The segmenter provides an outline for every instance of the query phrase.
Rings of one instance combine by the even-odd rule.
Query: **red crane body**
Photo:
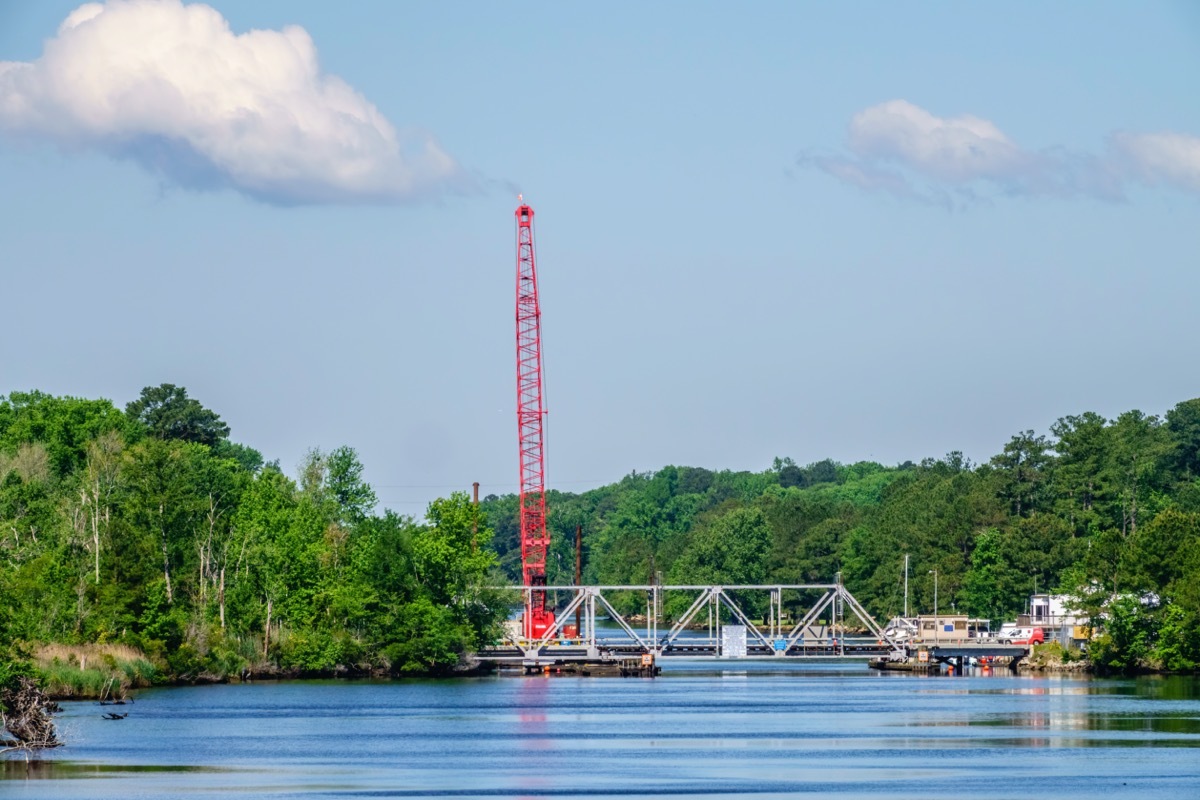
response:
[[[545,412],[543,401],[543,369],[540,338],[540,310],[533,238],[533,209],[523,202],[515,212],[517,223],[516,333],[517,356],[517,406],[520,465],[520,496],[519,511],[523,577],[523,585],[528,588],[523,619],[525,638],[538,639],[554,624],[554,612],[546,605],[546,592],[537,588],[546,586],[546,557],[549,545],[549,536],[546,525],[545,474],[543,435]]]

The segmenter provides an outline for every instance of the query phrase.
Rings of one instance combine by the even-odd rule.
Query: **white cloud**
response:
[[[1200,191],[1200,138],[1175,133],[1115,135],[1107,152],[1098,156],[1055,148],[1036,151],[1022,148],[991,121],[970,115],[941,117],[900,98],[862,110],[850,120],[846,153],[820,155],[802,154],[799,164],[814,167],[842,181],[864,189],[949,205],[953,198],[970,199],[991,194],[1071,196],[1085,195],[1107,200],[1121,200],[1129,183],[1167,183],[1186,190]]]
[[[1114,147],[1129,160],[1131,167],[1143,181],[1150,183],[1163,182],[1194,191],[1200,191],[1200,137],[1174,133],[1158,133],[1148,134],[1118,133],[1113,136]]]
[[[219,12],[204,4],[185,5],[179,0],[111,0],[83,5],[69,15],[35,62],[0,62],[0,132],[82,148],[92,148],[138,162],[167,179],[191,188],[232,187],[251,196],[277,203],[388,202],[418,199],[465,182],[463,170],[429,135],[401,135],[379,110],[340,78],[321,72],[312,37],[299,26],[234,34]]]
[[[940,118],[904,100],[894,100],[862,110],[851,119],[849,131],[850,149],[862,158],[895,160],[931,176],[950,181],[968,181],[980,178],[1000,177],[1028,167],[1029,158],[991,122],[968,115],[952,118]]]

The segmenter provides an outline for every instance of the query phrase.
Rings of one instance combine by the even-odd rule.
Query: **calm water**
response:
[[[673,663],[660,679],[501,678],[383,683],[295,682],[154,690],[141,693],[125,721],[105,721],[94,703],[68,704],[59,725],[71,744],[40,762],[0,762],[0,798],[22,798],[439,797],[829,796],[852,797],[1089,798],[1106,796],[1200,799],[1200,681],[1193,679],[1100,680],[996,676],[936,677],[873,674],[861,665],[773,665],[742,671]]]

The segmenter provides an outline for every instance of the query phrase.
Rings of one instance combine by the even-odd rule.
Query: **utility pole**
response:
[[[935,606],[934,610],[935,624],[935,646],[936,646],[939,638],[941,625],[938,610],[938,571],[935,569],[929,571],[933,574],[935,583]]]
[[[582,583],[582,524],[577,524],[575,543],[576,554],[575,565],[575,584],[578,588]],[[581,619],[581,609],[577,607],[575,613],[575,625],[577,636],[579,635]]]

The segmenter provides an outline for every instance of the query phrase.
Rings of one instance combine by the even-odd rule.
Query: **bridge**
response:
[[[531,671],[566,665],[611,664],[636,659],[650,667],[674,659],[769,660],[792,659],[874,659],[906,664],[923,650],[928,659],[961,667],[970,657],[1011,658],[1014,663],[1028,653],[1026,647],[977,641],[923,643],[898,640],[885,631],[840,582],[829,584],[724,585],[620,585],[512,587],[523,594],[524,608],[536,607],[532,592],[569,597],[552,624],[538,638],[525,638],[521,625],[515,625],[505,640],[478,653],[481,661],[497,665],[519,666]],[[616,606],[628,607],[631,593],[639,606],[644,599],[645,613],[623,614]],[[659,626],[666,604],[680,610],[670,627]],[[784,610],[806,608],[797,618]],[[596,624],[607,617],[608,626]],[[575,617],[579,625],[568,624]]]

